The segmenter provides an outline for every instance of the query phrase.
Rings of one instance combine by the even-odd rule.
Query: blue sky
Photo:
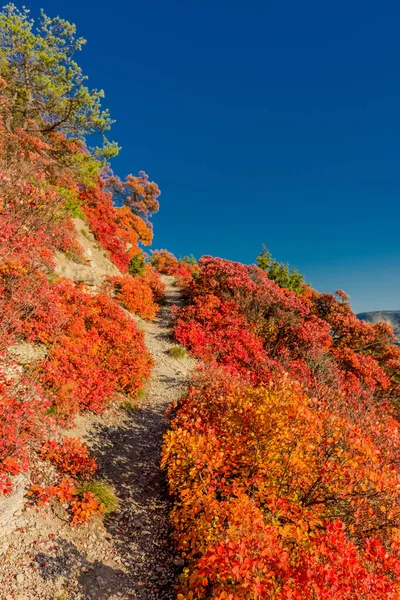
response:
[[[144,169],[162,190],[160,213],[154,218],[155,247],[169,249],[178,256],[211,254],[251,264],[264,242],[276,258],[296,266],[319,291],[345,290],[351,297],[354,310],[400,309],[399,199],[400,195],[400,35],[400,4],[396,2],[338,2],[267,0],[138,1],[118,0],[105,4],[90,0],[48,0],[27,2],[35,15],[41,6],[50,15],[59,15],[77,24],[79,33],[89,41],[78,60],[90,78],[90,85],[105,89],[105,102],[116,122],[110,135],[124,148],[113,166],[120,176]]]

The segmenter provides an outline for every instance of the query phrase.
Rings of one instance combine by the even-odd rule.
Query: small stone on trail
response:
[[[23,573],[18,573],[16,577],[16,580],[19,585],[21,585],[24,581],[25,577]]]

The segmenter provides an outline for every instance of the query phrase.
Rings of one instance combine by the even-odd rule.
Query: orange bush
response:
[[[162,249],[153,251],[151,258],[151,263],[158,272],[164,274],[171,274],[170,271],[178,267],[179,262],[173,254],[166,250]]]
[[[176,499],[172,517],[177,542],[187,565],[181,577],[181,598],[305,599],[400,598],[399,578],[400,572],[400,475],[396,467],[399,454],[399,424],[388,415],[382,417],[371,404],[358,417],[339,415],[314,398],[310,399],[298,385],[285,380],[251,389],[219,372],[213,371],[197,381],[181,404],[170,431],[166,434],[163,452],[163,465],[167,467],[170,488]]]
[[[89,479],[97,469],[97,464],[95,460],[90,454],[87,445],[79,439],[64,437],[59,444],[55,439],[49,440],[40,448],[40,457],[52,463],[56,468],[58,473],[64,474],[57,483],[43,487],[37,482],[30,487],[28,494],[40,507],[51,500],[55,499],[68,506],[71,512],[71,524],[81,524],[96,514],[102,514],[104,507],[102,503],[90,492],[79,491],[79,481]]]
[[[78,485],[81,480],[90,479],[97,469],[97,463],[90,453],[86,443],[74,438],[64,437],[59,443],[55,439],[46,441],[40,449],[39,453],[41,458],[50,462],[56,467],[58,473],[64,474],[57,483],[43,487],[38,482],[31,486],[28,494],[40,507],[54,498],[63,504],[67,505],[71,512],[71,524],[79,524],[90,519],[94,514],[102,514],[104,507],[92,492],[80,492]]]
[[[151,265],[160,273],[174,276],[178,286],[184,289],[188,288],[199,271],[198,265],[194,263],[188,262],[185,260],[178,260],[173,254],[166,250],[154,250],[151,257]]]
[[[91,477],[97,469],[96,461],[91,457],[86,443],[78,439],[74,438],[64,437],[61,444],[57,443],[55,440],[47,441],[41,449],[40,453],[42,457],[54,464],[60,472],[67,474],[74,477],[78,476],[86,479]]]
[[[144,277],[133,277],[130,275],[116,276],[108,277],[108,281],[112,284],[115,297],[121,305],[134,314],[137,314],[143,318],[151,320],[154,319],[158,311],[158,306],[154,300],[152,289]]]
[[[165,283],[161,280],[160,276],[156,270],[150,265],[146,264],[145,271],[143,275],[143,279],[150,288],[152,292],[153,296],[155,302],[161,302],[164,300],[166,292],[166,287]]]
[[[91,519],[93,515],[97,514],[101,515],[104,510],[104,505],[98,501],[98,500],[92,492],[85,492],[80,499],[79,497],[73,501],[71,509],[73,514],[72,521],[73,524],[80,524],[86,521]]]

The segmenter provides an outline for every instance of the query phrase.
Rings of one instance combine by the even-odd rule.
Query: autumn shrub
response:
[[[198,274],[198,266],[187,263],[183,261],[180,261],[178,266],[169,273],[175,276],[176,285],[184,290],[186,290],[191,284],[193,280]]]
[[[112,196],[104,190],[103,184],[100,180],[95,187],[82,190],[80,198],[82,202],[82,209],[88,220],[89,225],[96,238],[109,254],[111,260],[123,273],[127,273],[129,267],[130,257],[127,251],[126,244],[118,235],[118,227],[116,221],[116,210],[112,202]]]
[[[12,478],[17,475],[28,470],[31,454],[35,448],[41,444],[45,438],[45,428],[47,420],[45,413],[49,403],[46,399],[41,396],[40,391],[30,384],[26,386],[21,383],[17,389],[1,369],[0,372],[0,495],[9,493],[12,488]]]
[[[129,175],[126,182],[122,182],[111,173],[103,173],[104,177],[98,178],[96,185],[83,189],[80,195],[81,207],[88,219],[91,228],[96,238],[109,253],[111,259],[122,273],[128,273],[130,269],[135,269],[133,275],[140,274],[137,270],[142,254],[138,244],[150,245],[153,237],[152,228],[149,222],[149,216],[158,210],[158,203],[157,198],[160,192],[155,183],[148,181],[148,176],[142,172],[136,177]]]
[[[77,440],[55,440],[56,423],[71,425],[73,415],[80,410],[102,411],[119,393],[137,400],[152,367],[152,359],[134,322],[106,292],[92,294],[83,286],[59,278],[55,272],[55,251],[61,251],[74,260],[83,261],[83,251],[77,242],[73,217],[83,218],[121,272],[128,273],[129,262],[142,252],[138,246],[152,243],[152,227],[148,219],[158,208],[159,188],[142,172],[121,182],[103,166],[119,151],[116,144],[105,141],[103,147],[91,152],[85,146],[85,134],[103,133],[112,125],[108,111],[101,109],[101,92],[90,90],[83,82],[86,78],[72,56],[82,47],[82,38],[75,38],[75,27],[58,18],[52,19],[44,15],[36,27],[27,10],[8,5],[0,12],[1,58],[0,97],[0,495],[11,492],[14,477],[37,463],[37,456],[52,463],[52,468],[59,476],[56,482],[35,482],[33,494],[41,503],[53,497],[69,504],[75,521],[79,522],[104,508],[90,490],[76,490],[77,481],[92,474],[95,464],[84,445]],[[165,290],[157,273],[146,265],[142,277],[142,285],[151,300],[148,310],[155,311],[154,297],[160,301]],[[45,345],[40,358],[28,364],[18,364],[13,349],[27,343]]]
[[[143,333],[138,330],[133,320],[105,293],[94,295],[89,294],[84,287],[67,280],[61,279],[47,289],[47,304],[24,324],[24,333],[28,340],[41,342],[49,348],[49,358],[45,363],[39,374],[39,379],[48,397],[56,408],[59,418],[68,421],[68,416],[84,409],[99,412],[113,399],[116,393],[120,391],[129,396],[135,397],[150,374],[153,360],[145,347]]]
[[[154,250],[151,256],[151,265],[160,273],[174,276],[178,287],[185,289],[189,287],[199,270],[198,266],[195,260],[191,260],[188,256],[183,260],[178,260],[173,254],[166,250]]]
[[[149,176],[143,171],[139,171],[137,177],[131,174],[123,181],[109,170],[104,173],[104,180],[106,185],[106,189],[113,194],[115,205],[122,210],[122,214],[128,215],[129,219],[139,217],[151,232],[151,226],[149,222],[149,217],[159,210],[159,201],[160,191],[156,183],[149,180]]]
[[[53,252],[57,250],[81,252],[74,239],[73,228],[67,203],[69,186],[73,195],[75,186],[67,167],[63,170],[51,157],[51,152],[61,148],[64,142],[56,137],[45,141],[37,135],[21,131],[11,132],[5,127],[3,121],[8,111],[8,104],[1,98],[0,107],[0,299],[0,414],[1,427],[0,442],[0,494],[11,492],[12,477],[27,471],[32,455],[46,438],[49,424],[46,414],[50,403],[39,384],[36,376],[30,377],[28,373],[23,373],[9,352],[11,346],[24,338],[24,328],[27,321],[47,307],[48,274],[54,267]],[[68,149],[68,142],[64,143],[64,150]]]
[[[38,483],[34,483],[29,489],[27,494],[29,498],[39,506],[43,506],[52,500],[56,499],[61,503],[67,505],[74,501],[77,494],[76,487],[76,481],[67,475],[52,485],[48,485],[44,486]]]
[[[79,491],[76,486],[74,480],[65,478],[55,485],[43,487],[38,484],[32,486],[28,494],[40,507],[46,504],[51,500],[57,500],[68,508],[71,514],[70,525],[79,525],[89,521],[94,515],[102,515],[104,511],[104,506],[97,498],[93,492],[89,492]]]
[[[73,477],[78,477],[84,479],[89,479],[97,469],[96,461],[91,456],[86,443],[78,439],[74,438],[64,437],[60,444],[55,440],[50,440],[46,442],[40,450],[40,455],[45,459],[54,464],[59,472],[69,475]]]
[[[165,249],[153,251],[151,257],[151,263],[154,268],[160,273],[165,274],[170,274],[170,271],[178,267],[179,262],[174,255]]]
[[[178,319],[175,326],[175,333],[176,339],[190,350],[196,356],[210,362],[214,362],[225,366],[230,372],[240,374],[247,377],[254,382],[258,382],[262,378],[267,378],[270,371],[270,366],[272,362],[263,348],[262,340],[253,332],[251,327],[237,310],[233,302],[224,301],[213,295],[207,295],[200,298],[195,298],[194,303],[178,312]]]
[[[142,276],[145,282],[150,288],[152,292],[153,296],[155,302],[159,303],[163,303],[165,299],[166,293],[166,285],[162,280],[158,272],[150,265],[146,264],[145,270]]]
[[[320,294],[303,284],[295,292],[272,281],[261,268],[203,256],[196,276],[186,287],[187,306],[174,309],[175,337],[208,366],[196,377],[187,395],[176,405],[176,415],[164,440],[163,462],[174,499],[172,519],[176,540],[186,564],[180,577],[180,600],[209,598],[254,599],[399,599],[400,547],[399,423],[398,413],[400,353],[393,343],[393,334],[386,325],[372,326],[357,320],[344,293]]]
[[[43,485],[37,481],[29,489],[28,496],[40,506],[46,504],[52,500],[56,500],[63,504],[70,511],[70,524],[81,524],[89,520],[95,515],[102,515],[105,511],[106,505],[102,500],[107,498],[109,510],[117,501],[110,490],[100,482],[92,482],[91,478],[97,469],[97,463],[90,453],[86,443],[78,439],[65,437],[60,440],[54,439],[47,440],[39,451],[40,458],[51,463],[56,469],[58,480],[49,485]]]
[[[74,186],[67,171],[57,170],[57,165],[47,157],[52,147],[49,143],[25,132],[9,133],[2,122],[0,110],[0,288],[0,354],[21,332],[21,326],[26,318],[43,304],[43,292],[46,288],[48,274],[54,267],[54,250],[81,252],[74,238],[73,227],[65,206],[66,185]]]
[[[197,379],[180,405],[164,443],[163,462],[167,469],[170,488],[175,497],[172,519],[178,546],[187,565],[181,576],[181,598],[323,598],[399,598],[400,551],[399,540],[400,510],[400,475],[395,465],[398,461],[399,425],[389,415],[381,419],[375,411],[376,432],[363,432],[363,421],[335,414],[315,398],[309,398],[299,385],[282,378],[256,388],[249,388],[241,380],[214,370]],[[391,449],[384,455],[378,441],[385,429],[393,434],[386,442]]]
[[[196,356],[224,364],[233,364],[236,370],[251,373],[253,379],[268,379],[271,371],[287,370],[309,387],[311,393],[316,393],[321,386],[346,391],[349,398],[353,396],[372,395],[377,399],[390,397],[396,403],[399,379],[400,351],[392,345],[393,334],[385,324],[375,326],[359,321],[351,310],[347,297],[340,291],[337,295],[319,294],[305,285],[303,294],[297,295],[292,291],[278,286],[260,268],[204,256],[199,262],[199,272],[187,289],[190,304],[178,312],[175,331],[178,341],[188,346]],[[248,355],[249,347],[257,348],[255,356]],[[239,334],[239,329],[243,330],[243,339]]]
[[[104,511],[104,506],[97,498],[94,493],[90,492],[85,492],[80,496],[79,496],[73,500],[71,507],[72,515],[72,524],[79,524],[83,523],[87,521],[93,517],[93,515],[102,515]]]
[[[108,277],[108,281],[112,286],[113,292],[115,297],[122,306],[131,312],[149,320],[154,319],[158,311],[158,306],[155,302],[151,288],[142,277],[133,277],[129,274],[124,276],[116,276]]]

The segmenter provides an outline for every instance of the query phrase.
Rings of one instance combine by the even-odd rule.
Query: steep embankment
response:
[[[164,442],[163,458],[175,504],[171,515],[177,545],[186,563],[179,580],[179,600],[214,598],[261,600],[400,600],[400,425],[398,420],[400,401],[400,349],[393,344],[392,331],[385,323],[373,325],[358,320],[345,293],[320,294],[306,285],[299,295],[275,283],[262,269],[207,256],[200,258],[197,274],[187,292],[187,302],[175,319],[175,337],[205,363],[180,404]]]
[[[159,467],[160,447],[166,424],[164,414],[169,403],[181,396],[193,364],[193,359],[177,360],[169,356],[168,351],[172,347],[170,313],[171,305],[179,303],[180,295],[171,277],[164,277],[167,287],[167,300],[155,322],[145,322],[137,318],[138,326],[145,331],[146,344],[155,359],[155,366],[141,410],[133,413],[115,407],[100,415],[82,415],[77,418],[77,426],[69,435],[83,436],[97,457],[100,469],[98,475],[113,485],[120,500],[120,506],[117,512],[103,522],[97,520],[82,528],[72,528],[64,521],[65,515],[61,507],[33,509],[23,512],[15,523],[15,529],[12,534],[0,541],[0,588],[4,596],[30,600],[52,600],[56,598],[81,600],[165,599],[175,598],[173,588],[180,561],[173,551],[168,521],[169,502],[164,479]]]
[[[107,253],[101,245],[96,241],[95,237],[87,224],[80,218],[74,218],[75,236],[76,241],[83,250],[82,260],[79,263],[76,256],[67,255],[65,252],[57,251],[55,254],[55,259],[56,265],[55,272],[58,276],[69,278],[76,282],[81,282],[86,284],[92,288],[98,288],[101,284],[106,276],[116,276],[121,275],[120,271],[111,261]]]

